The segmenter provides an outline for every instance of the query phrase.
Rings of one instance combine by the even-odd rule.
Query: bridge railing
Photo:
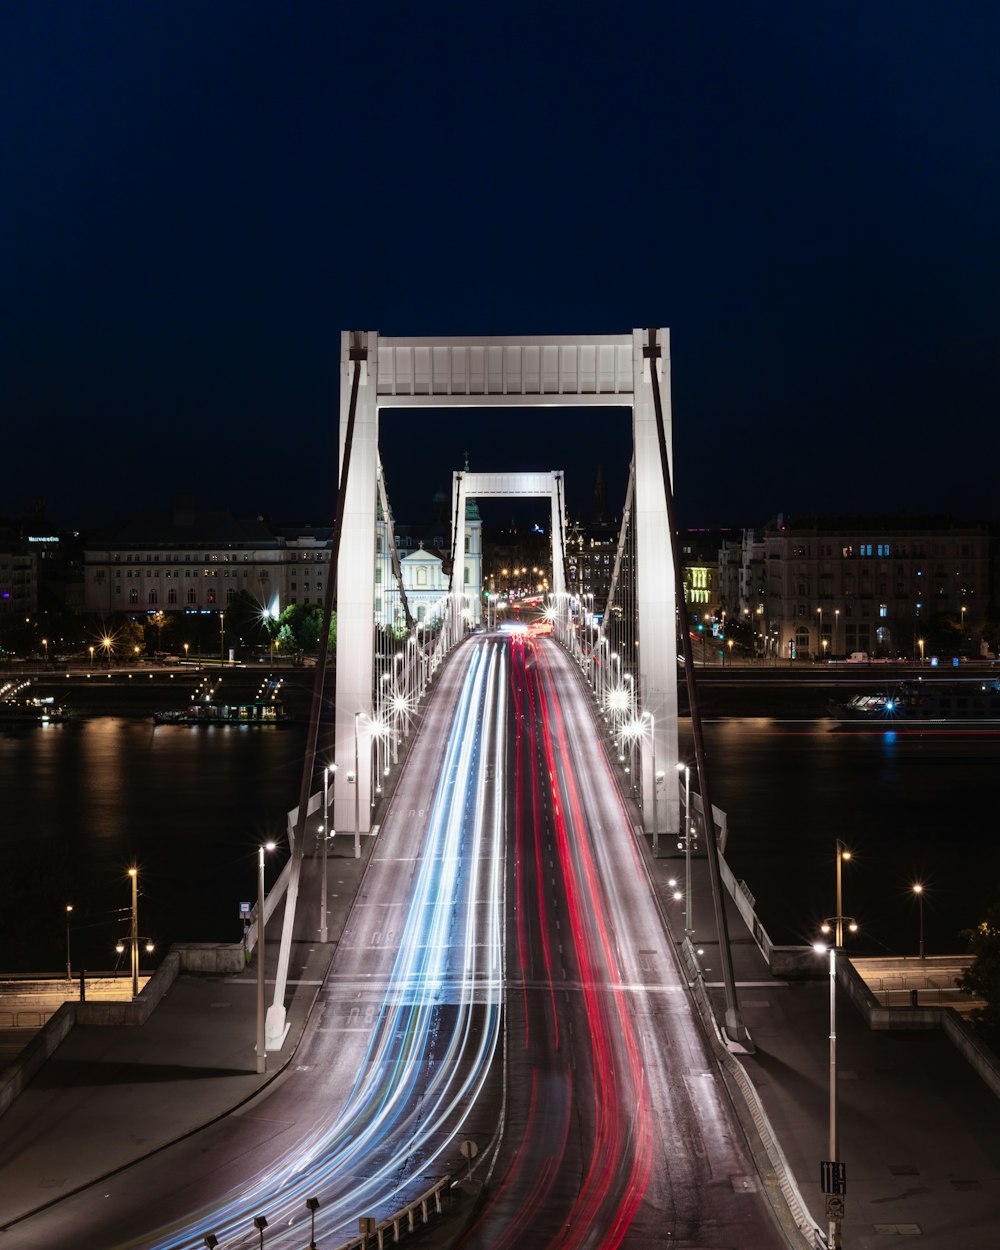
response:
[[[338,1246],[335,1250],[383,1250],[387,1246],[397,1244],[406,1237],[422,1232],[432,1218],[441,1216],[457,1202],[456,1188],[457,1182],[451,1174],[441,1179],[405,1207],[378,1223],[373,1219],[360,1218],[358,1222],[366,1226],[358,1235]]]

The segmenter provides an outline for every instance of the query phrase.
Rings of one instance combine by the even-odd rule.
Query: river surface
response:
[[[139,929],[163,954],[174,940],[238,940],[238,904],[256,898],[256,845],[272,837],[282,846],[267,871],[271,880],[286,853],[285,812],[297,802],[306,729],[162,726],[137,718],[97,717],[0,733],[0,970],[58,971],[65,968],[65,905],[73,902],[71,939],[73,968],[107,969],[116,966],[115,940],[127,933],[130,890],[126,867],[137,862],[140,882]],[[871,953],[917,954],[919,917],[912,882],[923,882],[926,953],[950,953],[967,949],[958,932],[977,923],[1000,892],[1000,842],[996,812],[1000,733],[922,735],[830,732],[829,722],[734,718],[707,722],[706,741],[715,801],[729,816],[728,861],[756,898],[759,916],[775,942],[811,942],[821,919],[834,913],[835,842],[839,836],[852,848],[853,861],[844,868],[844,909],[863,926],[854,948]],[[690,759],[690,726],[681,721],[681,753]]]

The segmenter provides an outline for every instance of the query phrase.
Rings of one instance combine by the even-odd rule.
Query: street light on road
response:
[[[693,826],[690,817],[690,768],[688,764],[678,762],[677,770],[684,773],[685,790],[684,809],[684,839],[683,844],[685,856],[685,894],[686,900],[685,933],[689,938],[694,934],[691,864],[691,840]]]
[[[912,893],[917,897],[919,916],[919,958],[924,959],[925,955],[924,932],[924,919],[923,908],[924,886],[920,882],[912,884]]]
[[[264,1242],[264,1230],[267,1226],[268,1222],[263,1215],[258,1215],[253,1218],[254,1227],[259,1231],[260,1237],[260,1248],[263,1250]]]
[[[258,865],[257,936],[257,1009],[256,1032],[257,1074],[266,1073],[265,1008],[265,908],[264,881],[264,859],[265,851],[275,850],[275,842],[269,842],[259,846]]]
[[[820,927],[825,936],[833,932],[833,942],[828,945],[822,941],[813,946],[817,953],[829,953],[829,1005],[830,1023],[829,1046],[829,1120],[828,1161],[834,1174],[839,1174],[841,1169],[839,1158],[839,1134],[837,1114],[836,1005],[837,959],[838,948],[842,947],[845,920],[850,932],[855,933],[859,927],[854,919],[843,915],[842,906],[842,863],[851,858],[851,853],[839,838],[836,843],[836,915],[825,920]],[[841,1216],[835,1212],[833,1205],[828,1200],[828,1250],[839,1250],[841,1245],[840,1234]],[[827,1191],[828,1197],[839,1196],[844,1190]]]
[[[322,832],[322,849],[320,919],[320,939],[323,944],[328,943],[327,888],[327,863],[329,828],[330,775],[336,773],[336,764],[324,766],[324,818]]]
[[[307,1250],[316,1250],[315,1239],[315,1212],[320,1206],[319,1198],[311,1197],[305,1200],[305,1204],[310,1213],[310,1242]]]
[[[354,722],[354,756],[355,812],[354,832],[355,848],[355,859],[360,858],[360,783],[359,760],[359,719],[362,712],[358,711],[355,715]]]
[[[131,956],[132,990],[133,999],[138,996],[138,978],[139,962],[138,939],[137,902],[137,868],[133,866],[128,869],[128,874],[131,879]]]
[[[68,903],[65,907],[66,919],[66,977],[67,981],[72,981],[70,942],[70,915],[73,911],[73,905]]]

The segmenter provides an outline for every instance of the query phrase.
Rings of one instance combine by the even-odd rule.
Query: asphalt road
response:
[[[500,647],[489,643],[469,643],[445,666],[383,825],[354,908],[292,1066],[242,1109],[154,1157],[17,1225],[17,1250],[72,1244],[75,1250],[107,1250],[124,1246],[200,1250],[206,1233],[215,1233],[223,1250],[243,1250],[260,1244],[251,1218],[266,1211],[268,1249],[304,1245],[305,1197],[320,1197],[315,1236],[334,1246],[356,1231],[358,1215],[384,1215],[410,1201],[441,1175],[460,1165],[459,1141],[471,1137],[486,1144],[500,1116],[489,1078],[500,1037],[502,980],[503,788],[506,679]]]
[[[519,1246],[571,1248],[658,1245],[775,1248],[785,1244],[766,1202],[723,1087],[690,1006],[625,809],[607,765],[586,690],[565,653],[545,639],[533,646],[512,643],[510,804],[513,854],[508,857],[508,1073],[505,1133],[484,1205],[457,1245],[502,1250]]]
[[[305,1245],[305,1196],[318,1195],[316,1241],[332,1248],[356,1231],[358,1215],[386,1216],[460,1164],[459,1142],[476,1140],[483,1200],[452,1243],[466,1247],[594,1247],[666,1245],[764,1250],[784,1246],[686,994],[636,839],[604,754],[589,695],[566,654],[545,639],[532,646],[480,635],[460,648],[439,677],[372,854],[371,863],[295,1059],[280,1077],[236,1113],[97,1186],[57,1204],[16,1227],[17,1250],[72,1244],[78,1250],[199,1250],[210,1231],[224,1250],[250,1250],[260,1245],[251,1218],[266,1211],[268,1250]]]

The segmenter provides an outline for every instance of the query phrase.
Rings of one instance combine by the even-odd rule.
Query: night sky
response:
[[[644,324],[671,327],[677,492],[684,524],[756,525],[778,512],[944,512],[998,520],[1000,271],[1000,5],[979,3],[541,4],[158,3],[22,0],[0,8],[0,516],[15,516],[40,499],[54,523],[84,529],[194,493],[199,506],[323,524],[333,517],[339,331],[358,327],[394,334],[626,332]],[[382,447],[396,516],[421,513],[468,449],[473,469],[566,468],[570,511],[588,517],[597,463],[605,465],[610,510],[620,509],[630,442],[625,415],[611,413],[389,417]]]

